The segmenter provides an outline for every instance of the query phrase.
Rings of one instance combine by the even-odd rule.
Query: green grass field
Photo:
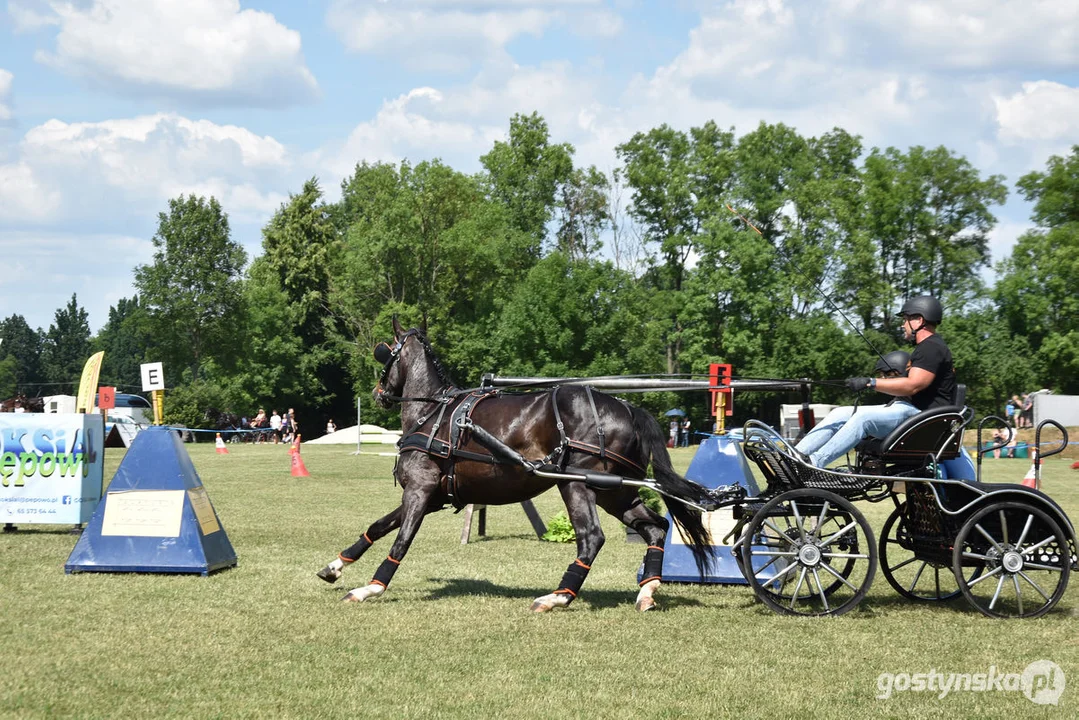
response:
[[[0,537],[0,717],[465,717],[684,718],[1074,717],[1079,709],[1078,579],[1054,611],[1042,619],[1007,622],[988,619],[959,601],[939,606],[914,605],[895,594],[880,575],[860,608],[840,618],[782,618],[765,609],[745,586],[663,585],[659,613],[635,613],[636,574],[644,546],[627,543],[620,523],[604,517],[607,540],[580,597],[569,609],[544,615],[529,613],[530,600],[553,589],[574,555],[573,545],[538,542],[519,506],[490,509],[486,537],[461,546],[462,516],[446,511],[429,517],[384,598],[359,605],[339,602],[346,590],[365,583],[390,546],[385,539],[331,587],[314,573],[400,500],[391,476],[392,458],[350,455],[348,446],[306,446],[302,452],[311,478],[291,478],[286,447],[233,445],[229,455],[216,455],[211,445],[186,445],[239,557],[239,566],[207,577],[108,573],[64,574],[63,565],[77,539],[64,528],[32,525]],[[1041,658],[1056,662],[1072,681],[1057,707],[1033,705],[1021,692],[897,693],[889,700],[878,699],[877,677],[884,672],[1017,673]],[[1061,459],[1045,463],[1044,488],[1079,520],[1079,473]],[[987,480],[1018,481],[1030,465],[1025,460],[989,460]],[[535,500],[547,520],[562,507],[553,491]],[[878,531],[891,504],[861,505]],[[674,450],[675,466],[685,470],[694,450]],[[111,477],[123,453],[109,450],[105,477]]]

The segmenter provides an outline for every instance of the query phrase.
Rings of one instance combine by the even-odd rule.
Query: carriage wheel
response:
[[[752,519],[742,546],[744,568],[756,568],[755,572],[747,572],[747,579],[757,597],[776,612],[795,615],[840,615],[855,607],[867,593],[876,571],[877,549],[871,528],[859,511],[846,499],[827,491],[802,489],[785,492],[769,501]]]
[[[852,557],[829,557],[822,559],[835,573],[826,573],[820,577],[826,581],[834,577],[830,584],[825,585],[823,589],[825,596],[831,596],[835,591],[844,586],[844,581],[850,577],[855,568],[856,559]],[[852,519],[849,513],[841,510],[828,511],[817,533],[822,537],[826,537],[846,526]],[[796,539],[801,535],[792,515],[779,515],[774,524],[789,538]],[[743,547],[751,536],[746,531],[734,550],[743,576],[748,580],[746,575],[743,554]],[[849,552],[853,544],[845,536],[841,536],[838,548],[844,553]],[[775,545],[774,539],[761,540],[766,546]],[[818,513],[822,506],[817,503],[812,506]],[[786,544],[786,540],[781,540],[780,545]],[[768,560],[761,560],[765,564]],[[760,558],[760,554],[755,555]]]
[[[902,596],[915,601],[930,602],[946,601],[958,597],[961,592],[951,565],[945,562],[922,559],[911,549],[912,539],[907,525],[905,502],[893,511],[884,524],[879,544],[880,567],[888,583]],[[976,564],[965,568],[964,572],[969,581],[981,573],[982,566]]]
[[[969,602],[987,616],[1009,618],[1033,618],[1048,612],[1061,598],[1067,586],[1071,564],[1069,544],[1058,523],[1041,509],[1021,502],[997,502],[982,508],[969,517],[959,532],[953,554],[953,569],[961,590]],[[963,573],[976,563],[983,564],[984,572],[975,578],[965,578]]]

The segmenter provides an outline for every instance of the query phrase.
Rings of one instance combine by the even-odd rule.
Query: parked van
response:
[[[137,394],[115,393],[115,407],[108,411],[108,416],[114,416],[130,418],[133,422],[147,427],[153,423],[153,414],[151,402]],[[95,405],[99,401],[95,395]]]

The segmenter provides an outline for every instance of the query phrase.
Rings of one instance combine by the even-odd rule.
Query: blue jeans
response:
[[[884,438],[904,420],[920,412],[917,408],[903,400],[898,400],[889,405],[881,406],[864,406],[856,409],[846,406],[835,408],[796,445],[797,449],[810,457],[813,464],[818,467],[826,467],[853,448],[866,436]]]

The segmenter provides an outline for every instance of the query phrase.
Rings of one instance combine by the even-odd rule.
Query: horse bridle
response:
[[[384,367],[375,389],[376,396],[392,402],[400,403],[413,401],[428,402],[447,402],[452,396],[448,394],[443,394],[438,398],[424,397],[408,397],[392,395],[382,388],[388,378],[389,373],[399,358],[405,343],[410,337],[421,334],[418,329],[410,329],[399,338],[395,338],[395,342],[392,348],[385,342],[378,343],[373,350],[375,359],[383,362]]]

